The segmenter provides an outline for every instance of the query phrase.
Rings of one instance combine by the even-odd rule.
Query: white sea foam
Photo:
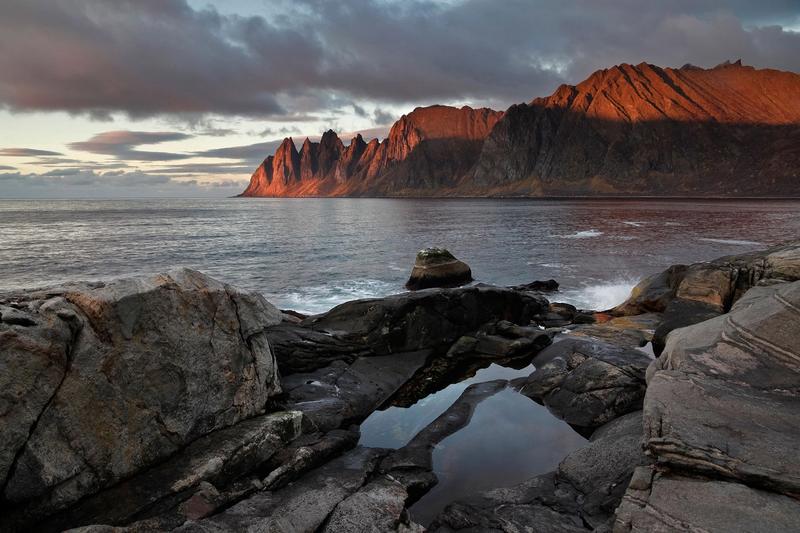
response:
[[[644,225],[645,224],[644,222],[632,221],[624,221],[621,223],[631,226],[636,227],[640,227]]]
[[[743,240],[729,239],[707,238],[699,238],[700,241],[716,243],[723,244],[727,244],[747,246],[760,246],[763,244],[755,241]]]
[[[621,303],[627,299],[630,294],[631,290],[638,282],[638,278],[632,276],[614,280],[592,284],[588,284],[579,288],[563,290],[558,299],[574,305],[579,308],[602,311],[609,309]]]
[[[591,238],[603,235],[603,232],[595,229],[590,229],[588,230],[579,231],[573,234],[567,235],[560,235],[559,237],[563,238],[574,239],[578,239]]]
[[[378,280],[366,279],[352,280],[332,281],[328,283],[298,288],[297,290],[282,294],[267,295],[267,298],[280,308],[291,309],[302,313],[315,314],[327,311],[339,304],[352,300],[385,296],[391,294],[402,292],[404,288],[396,284]]]

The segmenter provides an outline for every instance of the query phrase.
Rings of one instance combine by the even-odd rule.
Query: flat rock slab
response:
[[[418,351],[384,356],[360,357],[350,365],[339,360],[326,367],[309,373],[293,374],[284,378],[283,385],[289,397],[287,404],[290,408],[302,411],[314,426],[315,430],[326,431],[340,427],[344,424],[360,422],[387,400],[419,370],[423,367],[430,356],[431,351]]]
[[[800,282],[767,288],[756,288],[753,294],[742,298],[726,316],[677,331],[670,336],[665,352],[652,366],[645,406],[645,424],[648,446],[659,462],[671,466],[742,481],[749,485],[793,493],[800,493],[800,467],[792,451],[800,438],[800,348],[797,343],[797,334],[800,330]]]
[[[793,498],[771,492],[754,489],[738,483],[715,480],[696,479],[678,476],[653,475],[649,467],[642,467],[636,474],[617,512],[614,527],[614,533],[640,532],[645,533],[670,533],[675,531],[740,533],[797,531],[800,527],[800,502]]]
[[[273,492],[268,491],[260,492],[240,502],[221,513],[200,521],[188,522],[176,530],[181,533],[198,532],[226,532],[259,531],[282,533],[313,533],[319,530],[338,505],[363,487],[380,459],[386,454],[385,450],[358,447],[310,472],[284,488]]]

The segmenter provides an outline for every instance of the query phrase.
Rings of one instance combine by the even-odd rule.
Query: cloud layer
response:
[[[27,0],[4,4],[0,30],[0,105],[12,110],[62,110],[102,117],[119,110],[133,116],[166,114],[185,115],[210,113],[278,118],[320,112],[348,101],[410,102],[467,101],[505,105],[548,93],[561,81],[576,82],[595,69],[622,62],[648,61],[667,66],[688,63],[707,65],[741,57],[748,64],[800,71],[800,35],[780,26],[800,23],[797,1],[627,0],[568,1],[486,0],[356,0],[345,2],[318,0],[274,1],[274,9],[262,16],[224,15],[213,9],[196,10],[183,0],[75,0],[67,2]]]

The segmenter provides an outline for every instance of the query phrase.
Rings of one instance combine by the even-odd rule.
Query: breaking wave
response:
[[[353,280],[333,281],[329,283],[298,288],[293,291],[280,294],[267,295],[268,300],[282,309],[289,309],[308,314],[317,314],[327,311],[336,306],[347,301],[359,299],[380,297],[405,291],[403,287],[396,284],[384,281],[367,279]]]
[[[560,235],[559,237],[563,238],[572,239],[578,239],[591,238],[603,235],[603,232],[595,229],[590,229],[588,230],[579,231],[573,234],[567,235]]]
[[[716,243],[723,244],[727,244],[747,246],[761,246],[763,243],[753,241],[745,240],[728,239],[708,238],[699,238],[700,241]]]
[[[632,289],[638,282],[640,278],[631,276],[610,281],[592,284],[590,283],[578,288],[562,290],[554,300],[563,301],[582,309],[595,310],[600,311],[609,309],[624,302],[628,297]]]

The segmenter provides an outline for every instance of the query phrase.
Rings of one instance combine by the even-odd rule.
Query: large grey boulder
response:
[[[168,457],[197,438],[264,412],[267,399],[281,391],[277,369],[265,331],[280,321],[280,312],[257,294],[243,292],[194,271],[184,269],[154,276],[119,280],[106,283],[75,283],[47,289],[0,293],[0,433],[0,482],[5,500],[16,506],[35,505],[42,513],[57,510]]]
[[[800,326],[800,281],[752,289],[736,303],[728,314],[670,333],[663,353],[648,370],[648,387],[644,404],[644,425],[646,450],[655,459],[659,474],[640,474],[642,482],[630,488],[617,524],[619,530],[665,530],[675,524],[699,527],[713,526],[728,531],[782,530],[781,524],[800,524],[800,505],[795,498],[800,490],[800,466],[796,460],[796,444],[800,438],[800,348],[797,343]],[[724,506],[725,513],[704,514],[709,502],[727,500],[738,504]],[[689,505],[691,491],[699,495],[703,489],[697,479],[705,479],[710,501],[699,497]],[[749,510],[765,508],[763,524],[759,514]]]

